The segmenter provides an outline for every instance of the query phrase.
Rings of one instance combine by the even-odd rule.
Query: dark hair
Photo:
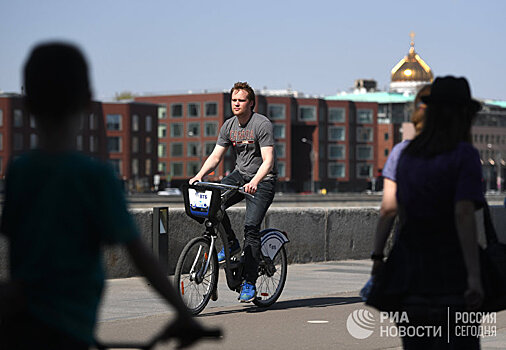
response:
[[[231,96],[235,90],[245,90],[247,93],[248,100],[253,102],[251,109],[253,112],[256,103],[255,92],[247,82],[236,82],[230,91]]]
[[[455,149],[460,142],[471,142],[471,135],[470,131],[473,120],[476,115],[476,110],[466,105],[444,104],[429,104],[425,111],[425,124],[422,131],[406,148],[405,152],[410,155],[421,157],[429,157]]]
[[[24,67],[25,102],[30,112],[37,116],[42,116],[46,118],[60,119],[67,115],[83,109],[89,106],[91,99],[91,94],[88,76],[88,66],[80,50],[71,44],[56,42],[39,44],[32,51]]]

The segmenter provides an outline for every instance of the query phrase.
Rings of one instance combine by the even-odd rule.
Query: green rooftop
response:
[[[406,95],[399,93],[387,92],[381,91],[376,92],[360,93],[343,93],[326,97],[323,99],[328,100],[350,101],[357,102],[375,102],[380,104],[397,103],[406,103],[413,102],[415,95]],[[506,100],[482,100],[483,103],[490,105],[497,106],[502,108],[506,108]]]
[[[484,103],[490,105],[498,106],[502,108],[506,108],[506,101],[496,100],[484,100]]]
[[[341,94],[330,96],[325,97],[325,100],[339,100],[343,101],[366,102],[374,102],[382,104],[393,103],[404,103],[413,102],[415,95],[405,95],[400,93],[384,92],[369,92],[367,93],[351,93]]]

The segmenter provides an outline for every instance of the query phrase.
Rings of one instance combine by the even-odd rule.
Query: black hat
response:
[[[465,105],[469,106],[477,111],[481,110],[481,103],[471,98],[470,88],[467,80],[463,77],[457,78],[453,76],[437,77],[432,85],[430,95],[421,97],[423,102],[429,105],[432,104],[444,104]]]

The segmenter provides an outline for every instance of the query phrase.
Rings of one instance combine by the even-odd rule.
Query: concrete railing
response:
[[[273,227],[287,232],[290,242],[287,246],[288,263],[301,263],[347,259],[364,259],[368,258],[372,249],[372,243],[374,231],[378,217],[378,208],[272,208],[268,211],[262,227]],[[179,255],[184,246],[189,240],[202,234],[203,226],[186,216],[184,209],[169,209],[168,252],[168,267],[169,273],[173,272]],[[137,275],[137,271],[130,260],[124,248],[120,247],[105,248],[105,260],[108,278],[123,278]],[[141,232],[143,240],[152,248],[153,242],[153,211],[149,209],[132,210],[132,214]],[[506,243],[506,210],[502,207],[491,207],[494,223],[500,240]],[[228,212],[235,232],[242,243],[243,231],[244,208],[230,208]],[[0,278],[6,278],[7,255],[8,249],[3,237],[0,241]],[[484,242],[481,210],[477,214],[478,227],[480,232],[480,241]]]

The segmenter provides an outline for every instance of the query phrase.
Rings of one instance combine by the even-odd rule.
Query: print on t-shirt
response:
[[[237,144],[253,144],[255,141],[254,137],[254,133],[252,129],[248,130],[230,130],[230,132],[229,137],[231,141],[233,146],[236,147]]]

